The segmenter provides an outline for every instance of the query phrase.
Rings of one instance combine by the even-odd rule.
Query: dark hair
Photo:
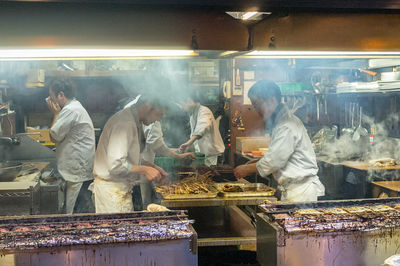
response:
[[[270,80],[260,80],[253,85],[248,92],[248,97],[251,98],[259,98],[265,101],[269,98],[274,97],[277,101],[279,104],[281,101],[281,92],[279,86],[274,82]]]
[[[76,89],[75,85],[71,79],[67,78],[54,78],[54,79],[50,81],[48,87],[54,92],[56,96],[62,91],[64,94],[66,98],[71,99],[75,97],[75,93]]]

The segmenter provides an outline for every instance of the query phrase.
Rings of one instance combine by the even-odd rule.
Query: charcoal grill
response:
[[[262,211],[257,218],[257,251],[258,261],[263,265],[350,265],[382,265],[385,259],[398,252],[400,248],[400,198],[389,198],[387,199],[372,199],[325,201],[306,203],[288,203],[284,204],[272,203],[260,205]],[[342,214],[332,214],[333,208],[343,210]]]
[[[183,211],[167,211],[165,212],[141,212],[122,214],[93,214],[38,216],[20,217],[6,217],[0,218],[0,265],[135,265],[197,265],[197,236],[191,225],[192,221],[187,218],[187,214]]]

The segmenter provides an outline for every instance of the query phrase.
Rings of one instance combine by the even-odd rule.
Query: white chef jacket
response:
[[[261,176],[266,177],[271,173],[277,181],[282,191],[282,201],[316,201],[318,197],[325,195],[325,189],[317,176],[318,168],[314,151],[310,139],[302,122],[293,114],[288,109],[284,104],[280,104],[271,117],[271,140],[268,152],[256,163],[257,169]]]
[[[95,156],[94,167],[94,172],[95,176],[104,180],[126,183],[130,183],[140,178],[136,175],[132,175],[131,171],[132,165],[140,165],[140,158],[141,146],[144,147],[144,140],[142,124],[139,122],[136,109],[134,106],[124,109],[115,114],[109,119],[105,125],[99,140]]]
[[[146,145],[144,150],[141,155],[143,160],[153,163],[155,158],[156,152],[160,147],[165,146],[165,148],[169,148],[164,143],[162,130],[161,123],[157,121],[147,126],[143,125],[144,133],[146,140]],[[152,182],[148,180],[145,176],[141,177],[140,187],[143,207],[145,209],[150,204],[154,202],[160,201],[154,197],[154,190]]]
[[[159,121],[157,121],[147,126],[143,125],[144,135],[146,139],[146,145],[144,150],[142,153],[142,157],[145,161],[153,163],[156,155],[155,151],[159,149],[160,147],[164,146],[167,148],[164,142],[163,138],[163,134],[161,124]]]
[[[225,149],[225,147],[213,114],[210,109],[204,106],[197,104],[193,111],[191,112],[190,117],[191,133],[191,137],[195,135],[201,136],[201,138],[195,141],[194,145],[196,152],[204,153],[206,157],[211,156],[219,155],[223,153]]]
[[[87,112],[78,100],[73,99],[68,101],[64,107],[61,110],[56,121],[50,130],[51,137],[56,141],[56,145],[57,167],[59,172],[65,180],[72,182],[81,182],[93,179],[93,163],[95,151],[95,136],[92,121]]]
[[[134,211],[132,199],[132,189],[135,182],[139,182],[140,176],[131,172],[132,165],[140,165],[140,157],[141,147],[144,147],[143,129],[141,124],[138,119],[136,108],[133,106],[120,111],[111,117],[106,124],[100,137],[95,157],[94,168],[95,178],[92,189],[95,196],[95,203],[96,213],[113,213],[130,212]]]

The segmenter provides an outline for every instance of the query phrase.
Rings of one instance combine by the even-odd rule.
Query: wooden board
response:
[[[367,162],[355,161],[345,161],[341,163],[342,165],[347,167],[356,169],[360,170],[364,170],[368,171],[369,170],[378,170],[376,171],[383,170],[400,170],[400,165],[390,166],[384,167],[380,167],[371,165]]]
[[[393,191],[400,192],[400,181],[373,181],[372,184],[380,187],[388,189]]]

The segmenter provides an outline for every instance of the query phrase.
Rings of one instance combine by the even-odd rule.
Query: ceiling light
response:
[[[242,14],[242,20],[247,20],[257,15],[259,13],[257,12],[244,12],[246,13]]]
[[[400,56],[400,52],[391,52],[369,51],[359,51],[355,52],[351,51],[275,51],[277,50],[271,51],[259,51],[255,50],[248,53],[243,56],[266,57],[276,57],[274,58],[281,57],[285,58],[288,57],[368,57],[375,57],[396,56]]]
[[[28,60],[32,59],[39,60],[47,60],[63,58],[69,59],[73,59],[77,58],[82,59],[107,59],[116,58],[121,59],[135,57],[179,57],[194,56],[199,55],[192,50],[152,50],[130,49],[0,49],[0,60]]]
[[[247,12],[225,12],[229,15],[236,19],[246,21],[256,21],[261,20],[268,15],[272,14],[270,13],[272,12],[261,12],[253,11],[249,11]]]

